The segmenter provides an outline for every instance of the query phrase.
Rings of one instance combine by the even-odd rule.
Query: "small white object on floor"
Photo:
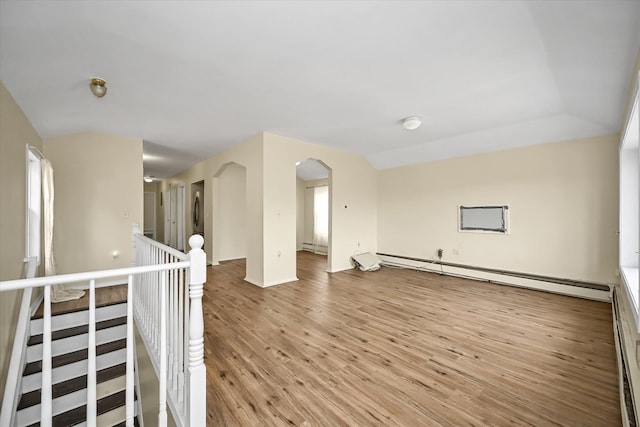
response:
[[[380,264],[381,260],[374,255],[369,252],[353,255],[352,259],[353,259],[359,269],[363,271],[375,271],[380,269]]]

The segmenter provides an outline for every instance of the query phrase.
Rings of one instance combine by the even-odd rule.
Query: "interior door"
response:
[[[168,190],[164,192],[164,245],[170,245],[170,238],[171,220],[170,211],[171,213],[170,191]]]
[[[177,246],[177,236],[178,232],[177,225],[177,215],[178,211],[177,206],[177,188],[175,187],[170,189],[170,217],[169,215],[170,223],[170,231],[169,246],[176,248]]]
[[[184,250],[185,246],[185,187],[182,185],[177,188],[176,222],[177,235],[176,246],[177,250]]]
[[[156,236],[156,222],[155,199],[155,192],[144,192],[144,216],[143,231],[144,235],[151,238],[155,240]]]

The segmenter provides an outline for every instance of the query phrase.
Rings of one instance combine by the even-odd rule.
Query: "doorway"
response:
[[[316,159],[308,159],[296,163],[297,225],[297,250],[313,253],[318,256],[326,257],[326,261],[317,265],[324,265],[325,271],[329,271],[331,251],[331,169],[323,162]]]
[[[221,261],[243,259],[247,257],[247,199],[246,168],[238,163],[231,162],[222,166],[213,178],[212,185],[213,202],[212,207],[212,264],[217,265]]]
[[[164,193],[165,211],[165,229],[164,243],[171,247],[175,248],[179,250],[184,250],[185,232],[185,189],[184,185],[180,185],[172,187]]]
[[[154,192],[144,192],[144,201],[143,210],[144,214],[143,223],[143,232],[145,236],[150,238],[156,240],[156,196]]]

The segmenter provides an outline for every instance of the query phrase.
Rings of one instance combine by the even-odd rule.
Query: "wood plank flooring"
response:
[[[385,268],[371,274],[354,270],[331,274],[324,272],[327,258],[301,251],[298,256],[298,281],[265,289],[244,282],[244,259],[209,268],[204,299],[208,426],[481,426],[620,426],[621,422],[610,304],[414,271]]]

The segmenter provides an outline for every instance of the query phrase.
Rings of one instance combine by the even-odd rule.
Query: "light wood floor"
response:
[[[243,281],[245,264],[241,259],[210,268],[204,296],[208,426],[465,426],[527,425],[532,426],[621,426],[610,304],[420,272],[387,268],[371,273],[355,271],[325,274],[326,258],[301,251],[298,257],[298,282],[261,289]]]

